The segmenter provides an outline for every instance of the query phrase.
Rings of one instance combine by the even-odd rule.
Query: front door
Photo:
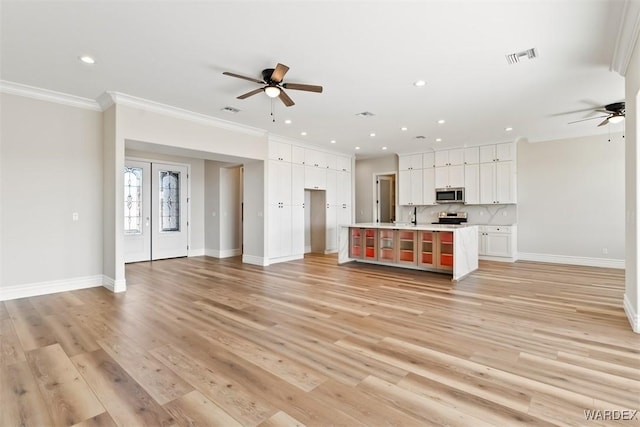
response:
[[[152,247],[151,256],[152,260],[177,257],[183,257],[188,255],[188,238],[187,225],[188,211],[187,188],[187,167],[167,164],[152,163],[152,210],[151,215],[156,224],[152,223]]]
[[[126,263],[188,256],[188,232],[187,228],[188,210],[188,189],[187,178],[188,170],[185,166],[127,160],[125,164],[124,181],[124,257]]]

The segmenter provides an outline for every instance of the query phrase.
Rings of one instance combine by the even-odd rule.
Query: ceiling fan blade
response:
[[[284,83],[283,86],[284,88],[289,89],[307,91],[319,93],[322,93],[323,89],[322,86],[310,85],[306,84],[290,83]]]
[[[242,79],[254,82],[260,84],[265,84],[265,82],[257,79],[229,72],[223,72],[223,75],[225,75]]]
[[[601,109],[597,109],[593,111],[600,112],[609,114],[612,112],[610,111]]]
[[[609,121],[610,117],[607,117],[606,119],[601,122],[598,126],[598,127],[603,126],[609,123]]]
[[[608,118],[608,116],[596,116],[598,117],[593,117],[579,120],[570,122],[567,123],[570,124],[586,121],[606,117]]]
[[[264,91],[264,89],[263,88],[259,88],[244,94],[237,97],[237,99],[245,99],[249,97]]]
[[[281,89],[279,97],[282,102],[288,107],[293,106],[294,104],[293,100],[282,90]]]
[[[280,83],[283,79],[285,74],[288,72],[289,68],[288,66],[278,63],[271,76],[271,81],[276,83]]]

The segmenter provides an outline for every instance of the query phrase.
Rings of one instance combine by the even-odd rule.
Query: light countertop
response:
[[[402,229],[415,230],[438,231],[451,231],[456,229],[460,229],[474,227],[477,225],[473,224],[468,224],[466,223],[457,225],[453,224],[425,224],[419,223],[415,225],[411,223],[354,223],[356,224],[344,225],[344,227],[375,228],[382,229]]]

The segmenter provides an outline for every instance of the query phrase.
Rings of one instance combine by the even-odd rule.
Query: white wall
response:
[[[243,256],[243,262],[260,265],[266,265],[266,251],[265,232],[266,228],[265,205],[265,200],[267,189],[265,183],[265,169],[263,161],[245,162],[244,167],[243,186],[244,208]]]
[[[189,222],[189,256],[204,255],[205,245],[205,222],[204,218],[205,196],[205,185],[204,160],[194,158],[177,156],[151,152],[128,149],[124,149],[126,158],[134,158],[144,160],[186,164],[190,166],[189,187],[190,185]]]
[[[102,113],[6,94],[0,94],[0,106],[2,113],[0,160],[1,164],[2,234],[1,240],[3,269],[0,279],[1,298],[12,297],[14,289],[49,284],[49,291],[64,290],[71,281],[79,287],[100,284],[103,271],[103,172]],[[79,220],[74,222],[71,215],[78,212]]]
[[[219,258],[237,255],[241,254],[241,233],[242,225],[240,215],[242,190],[241,185],[241,167],[214,161],[205,161],[205,191],[206,195],[205,202],[205,233],[206,255]]]
[[[622,266],[625,255],[624,210],[625,197],[624,192],[624,143],[621,134],[612,134],[610,143],[608,134],[595,136],[535,143],[519,143],[518,151],[518,252],[522,254],[540,254],[574,257],[577,264],[582,262],[579,258],[586,258],[587,264],[600,265]],[[529,259],[530,255],[526,255],[521,258]]]
[[[398,172],[398,158],[396,154],[386,156],[368,159],[357,159],[355,163],[355,216],[356,222],[374,222],[374,217],[373,199],[375,189],[373,177],[378,174],[389,172]]]
[[[638,251],[638,242],[640,238],[640,229],[638,225],[640,221],[640,214],[638,192],[640,188],[640,151],[638,147],[640,140],[640,98],[640,40],[635,45],[625,76],[625,87],[626,117],[625,124],[626,142],[625,147],[626,165],[626,219],[625,223],[627,239],[626,244],[625,305],[625,309],[635,332],[640,332],[640,296],[639,285],[640,255]]]

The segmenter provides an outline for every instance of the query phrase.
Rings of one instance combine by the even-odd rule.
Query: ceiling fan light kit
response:
[[[294,83],[283,83],[284,76],[289,70],[288,66],[278,63],[275,68],[268,68],[261,71],[262,80],[237,74],[230,72],[223,72],[224,75],[247,80],[264,86],[241,95],[236,99],[245,99],[258,93],[263,92],[270,98],[278,98],[288,107],[295,105],[293,101],[285,92],[284,89],[298,90],[311,92],[322,93],[323,89],[322,86]]]
[[[607,106],[601,107],[604,109],[595,109],[596,112],[606,113],[606,115],[588,118],[571,122],[568,123],[570,124],[602,118],[604,119],[597,127],[603,126],[609,124],[614,124],[622,122],[625,118],[626,109],[624,101],[623,101],[605,105]]]

